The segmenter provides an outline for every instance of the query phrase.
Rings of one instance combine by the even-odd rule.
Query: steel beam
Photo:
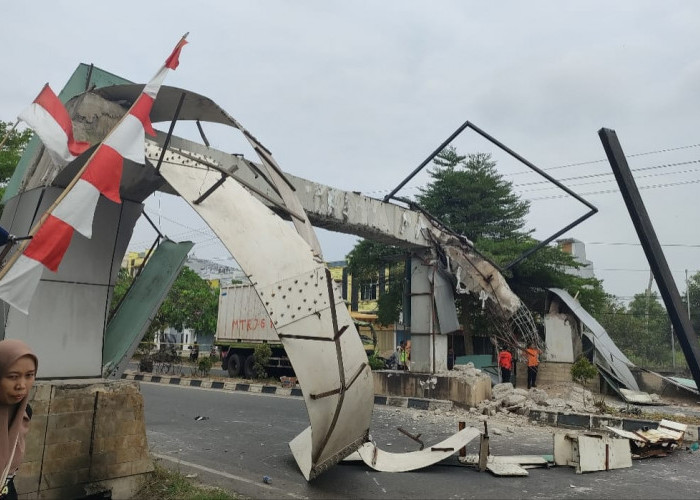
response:
[[[615,131],[611,129],[601,128],[598,133],[636,230],[676,333],[684,353],[687,362],[697,387],[700,388],[700,348],[697,335],[694,331],[689,319],[684,312],[684,305],[647,212]]]

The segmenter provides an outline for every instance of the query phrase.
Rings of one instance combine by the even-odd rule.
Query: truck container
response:
[[[254,353],[256,346],[265,343],[269,345],[272,353],[270,360],[265,368],[269,375],[294,375],[291,365],[270,318],[253,286],[249,284],[238,284],[221,287],[220,291],[215,345],[220,348],[222,367],[232,377],[254,378]],[[368,355],[375,351],[376,339],[373,328],[363,322],[361,337]],[[364,335],[365,330],[368,334]]]

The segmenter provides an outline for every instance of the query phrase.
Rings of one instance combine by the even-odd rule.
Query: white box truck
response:
[[[215,342],[221,353],[222,367],[232,377],[254,378],[254,351],[256,346],[265,342],[271,347],[272,355],[266,369],[270,375],[294,375],[293,370],[266,310],[252,285],[248,284],[238,284],[221,287],[219,300],[217,326]],[[368,355],[375,351],[376,340],[374,329],[363,322],[356,322]],[[365,335],[365,329],[372,331]]]

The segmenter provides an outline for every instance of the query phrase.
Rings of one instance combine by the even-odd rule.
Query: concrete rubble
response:
[[[544,408],[557,409],[561,411],[589,411],[593,408],[594,400],[592,393],[584,388],[572,386],[567,397],[552,397],[543,389],[534,388],[527,390],[520,388],[514,388],[511,383],[501,383],[493,386],[491,400],[483,401],[470,411],[480,414],[491,416],[501,413],[512,413],[527,416],[533,408]]]

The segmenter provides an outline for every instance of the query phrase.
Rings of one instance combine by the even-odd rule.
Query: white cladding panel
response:
[[[546,357],[546,361],[563,362],[574,362],[574,353],[573,340],[575,333],[572,331],[574,326],[572,321],[564,314],[546,314],[544,319],[545,331],[545,339],[547,348]]]
[[[10,308],[6,330],[6,338],[14,338],[24,340],[31,347],[38,357],[39,361],[38,378],[92,377],[101,377],[104,318],[104,308],[107,297],[107,287],[103,286],[41,281],[29,309],[29,314],[25,315],[14,308]]]
[[[275,313],[279,320],[278,332],[300,383],[309,415],[312,430],[303,432],[295,441],[299,446],[292,445],[299,466],[306,479],[314,477],[356,449],[367,438],[373,405],[373,383],[365,352],[349,313],[343,305],[336,310],[338,328],[348,327],[336,340],[330,300],[337,300],[325,294],[325,304],[321,301],[314,305],[314,312],[303,311],[303,298],[312,298],[302,286],[301,293],[297,284],[293,294],[287,297],[276,296],[266,307],[268,314]],[[218,176],[201,167],[181,165],[184,159],[170,152],[165,155],[160,172],[168,182],[210,226],[250,278],[257,292],[267,301],[265,293],[282,284],[288,288],[304,275],[315,276],[319,283],[325,283],[325,264],[315,257],[309,246],[289,224],[278,217],[230,177],[199,204],[193,203],[207,187],[215,183]],[[280,306],[298,311],[281,315]],[[283,337],[290,335],[302,335],[307,338]],[[149,152],[149,156],[157,157],[157,152]]]
[[[5,338],[16,338],[26,341],[40,358],[39,378],[101,377],[103,339],[107,310],[113,284],[111,277],[116,276],[121,259],[113,257],[123,255],[130,239],[134,225],[141,213],[141,204],[125,201],[119,205],[101,197],[96,210],[92,238],[88,239],[75,232],[57,273],[45,269],[27,315],[6,306]],[[19,199],[10,232],[19,236],[29,232],[32,217],[38,218],[62,192],[61,188],[49,187],[45,191],[38,209],[40,189],[33,190],[12,199],[7,205],[14,207],[15,199]],[[121,229],[117,228],[121,220]]]

